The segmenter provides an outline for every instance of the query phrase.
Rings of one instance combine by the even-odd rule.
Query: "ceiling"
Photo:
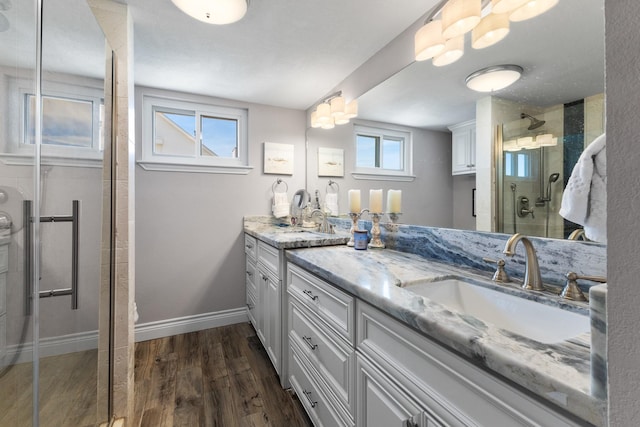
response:
[[[134,23],[135,80],[137,84],[296,109],[307,109],[325,95],[363,63],[427,12],[435,0],[401,0],[402,8],[395,1],[383,0],[250,0],[246,17],[234,24],[219,26],[202,23],[184,14],[169,0],[125,0],[130,8]]]
[[[221,26],[210,25],[191,18],[176,8],[170,0],[118,0],[129,5],[134,24],[134,50],[135,84],[295,109],[306,110],[327,94],[367,60],[428,12],[437,0],[322,0],[251,0],[246,16],[237,23]],[[464,57],[454,64],[438,68],[427,61],[412,64],[359,98],[361,118],[436,129],[474,117],[476,99],[485,96],[465,88],[464,80],[467,75],[485,66],[508,63],[519,64],[525,71],[522,79],[496,95],[509,99],[522,101],[542,107],[571,101],[604,91],[604,31],[603,0],[561,0],[555,8],[536,19],[512,24],[511,33],[499,44],[483,50],[471,50],[468,38]],[[43,63],[51,70],[94,76],[104,71],[88,68],[86,59],[94,55],[100,65],[102,40],[84,0],[46,0],[45,5],[45,38]],[[32,68],[33,30],[31,3],[16,0],[5,14],[11,23],[10,30],[0,33],[0,63]]]

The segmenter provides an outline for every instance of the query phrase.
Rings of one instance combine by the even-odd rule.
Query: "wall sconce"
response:
[[[504,65],[500,65],[488,67],[477,71],[469,75],[466,79],[466,84],[468,88],[480,92],[490,92],[499,90],[507,87],[512,84],[520,78],[523,71],[523,68],[517,65],[506,64]]]
[[[357,117],[358,109],[357,100],[346,103],[341,91],[331,95],[322,101],[311,114],[311,128],[331,129],[337,125],[347,124],[351,119]]]
[[[447,43],[472,31],[472,48],[477,49],[486,48],[502,40],[509,32],[509,21],[516,22],[532,18],[545,12],[557,4],[559,0],[492,0],[488,2],[480,0],[449,0],[442,2],[430,13],[423,26],[415,33],[415,61],[422,61],[433,58],[434,65],[440,66],[449,64],[462,57],[463,51],[456,49],[454,54],[459,56],[454,60],[445,60],[441,55],[446,55]],[[441,19],[433,19],[439,14]],[[483,9],[483,3],[487,3]],[[460,43],[456,41],[456,46]]]
[[[247,0],[171,0],[175,5],[186,14],[196,19],[209,24],[223,25],[236,22],[243,18],[247,10]]]

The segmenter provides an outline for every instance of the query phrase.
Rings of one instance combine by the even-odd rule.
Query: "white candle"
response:
[[[370,189],[370,205],[369,209],[371,213],[383,213],[383,189]]]
[[[361,210],[361,194],[359,189],[352,189],[348,191],[349,208],[349,212],[354,213],[359,213]]]
[[[387,194],[387,213],[401,213],[401,190],[389,190]]]

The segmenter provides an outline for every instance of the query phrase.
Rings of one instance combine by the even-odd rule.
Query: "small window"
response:
[[[535,178],[532,171],[537,167],[539,154],[533,151],[527,150],[528,151],[510,152],[504,152],[504,168],[506,177],[521,178],[525,180],[530,180]]]
[[[42,145],[76,148],[90,149],[102,151],[104,134],[103,124],[104,112],[104,103],[100,100],[47,95],[42,95]],[[35,144],[35,95],[24,93],[24,107],[25,133],[22,143],[30,145]]]
[[[143,96],[143,138],[142,157],[139,162],[143,168],[154,170],[182,170],[221,173],[249,173],[246,134],[247,111],[242,109],[188,102],[149,96]]]
[[[360,126],[355,126],[356,154],[356,168],[354,176],[361,179],[412,179],[411,172],[411,136],[410,132]]]

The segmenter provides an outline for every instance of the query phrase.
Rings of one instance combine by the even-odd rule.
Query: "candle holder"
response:
[[[385,248],[384,244],[380,238],[381,233],[380,230],[380,219],[385,213],[370,213],[372,219],[371,240],[367,248]]]
[[[396,213],[390,213],[388,214],[391,222],[396,225],[399,221],[402,214],[403,213],[398,212]]]
[[[367,209],[363,209],[362,211],[358,213],[354,212],[349,213],[349,215],[352,221],[352,224],[350,230],[350,235],[351,235],[350,239],[347,243],[347,247],[348,246],[352,247],[355,246],[354,233],[354,231],[358,229],[358,221],[363,213],[368,211]]]

